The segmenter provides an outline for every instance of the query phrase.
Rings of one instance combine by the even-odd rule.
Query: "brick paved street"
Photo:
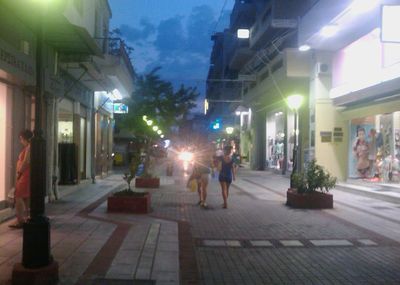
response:
[[[217,181],[212,179],[209,189],[208,210],[197,207],[198,195],[187,190],[183,176],[162,177],[160,189],[151,189],[153,213],[145,215],[107,214],[105,200],[109,192],[123,187],[123,182],[119,175],[114,175],[95,184],[82,185],[55,203],[47,204],[47,211],[52,223],[52,253],[60,265],[60,284],[400,284],[400,200],[394,198],[389,202],[376,196],[360,195],[337,189],[333,190],[335,205],[334,210],[295,210],[284,205],[288,179],[268,172],[256,172],[240,168],[239,177],[231,187],[228,209],[222,209],[222,199]],[[0,224],[0,284],[10,284],[12,266],[21,260],[22,231],[10,230],[7,226],[11,221]]]

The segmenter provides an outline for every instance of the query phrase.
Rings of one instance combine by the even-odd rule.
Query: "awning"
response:
[[[44,41],[46,42],[57,50],[63,53],[70,54],[83,54],[101,56],[103,55],[101,48],[97,44],[93,37],[88,33],[86,29],[72,24],[63,16],[60,16],[57,20],[53,19],[44,21]]]
[[[95,39],[91,36],[85,28],[72,24],[69,21],[63,14],[66,7],[67,1],[63,0],[55,1],[55,4],[46,8],[39,5],[40,1],[14,1],[8,0],[3,2],[14,15],[35,33],[40,20],[41,22],[44,33],[44,41],[62,53],[70,54],[93,55],[102,56],[102,48],[97,44]]]

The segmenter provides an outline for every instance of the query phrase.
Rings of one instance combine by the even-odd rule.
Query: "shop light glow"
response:
[[[250,33],[249,29],[238,29],[237,32],[237,37],[240,39],[248,39],[250,37]]]
[[[321,36],[325,37],[326,38],[332,37],[337,34],[337,33],[339,29],[337,25],[325,25],[320,31]]]
[[[349,8],[350,8],[351,13],[356,14],[360,14],[365,13],[375,8],[376,8],[379,3],[379,1],[377,0],[354,0],[350,6]]]
[[[310,50],[311,48],[309,45],[305,44],[303,45],[302,45],[298,48],[300,52],[301,51],[304,52]]]
[[[234,128],[232,127],[227,127],[226,130],[227,135],[228,134],[232,134],[234,130]]]

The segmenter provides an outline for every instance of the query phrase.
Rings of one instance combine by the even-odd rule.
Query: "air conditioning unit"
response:
[[[319,62],[318,62],[316,66],[316,74],[319,75],[327,75],[331,74],[331,68],[330,64]]]

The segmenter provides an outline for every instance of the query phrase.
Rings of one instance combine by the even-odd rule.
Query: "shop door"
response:
[[[79,172],[82,179],[86,179],[86,150],[87,146],[86,144],[87,140],[86,133],[87,135],[86,128],[86,119],[84,118],[80,118],[80,131],[79,158]]]

